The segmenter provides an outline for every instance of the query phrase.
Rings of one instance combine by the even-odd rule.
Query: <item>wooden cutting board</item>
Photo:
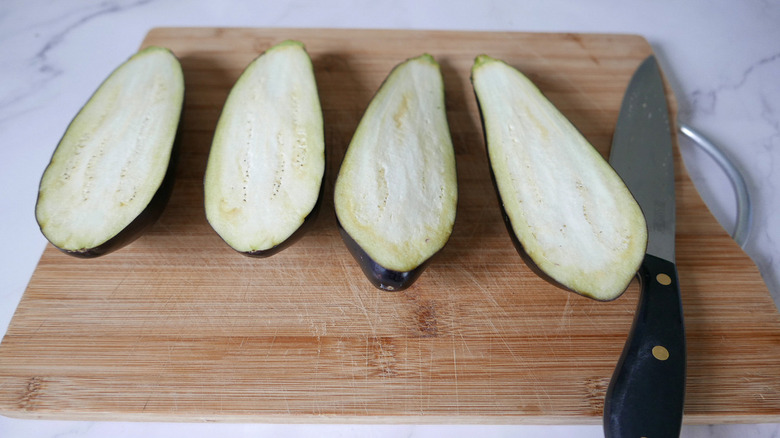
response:
[[[653,49],[639,36],[425,31],[177,28],[152,30],[142,44],[169,46],[183,63],[187,89],[181,156],[174,193],[163,216],[147,235],[120,251],[95,260],[79,260],[47,247],[0,346],[0,413],[13,417],[133,420],[292,422],[526,423],[600,423],[607,384],[631,324],[638,291],[636,283],[617,301],[602,304],[556,288],[532,274],[515,251],[504,226],[489,176],[479,117],[468,76],[474,57],[483,52],[502,59],[524,71],[605,156],[630,74]],[[460,198],[455,229],[450,242],[411,289],[393,294],[372,288],[338,237],[332,205],[332,185],[346,146],[373,93],[395,63],[424,52],[432,53],[440,63],[446,85],[446,105],[457,157]],[[288,37],[304,41],[314,61],[324,114],[329,161],[323,209],[313,229],[293,246],[268,259],[246,258],[227,247],[206,222],[202,205],[202,178],[213,131],[226,95],[243,68],[264,49]],[[686,319],[689,357],[685,423],[780,421],[780,318],[756,267],[712,217],[694,189],[677,152],[678,262]]]

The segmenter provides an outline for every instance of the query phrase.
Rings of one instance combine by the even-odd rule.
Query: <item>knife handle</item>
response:
[[[607,390],[604,408],[604,430],[606,438],[656,438],[679,437],[682,421],[686,373],[686,354],[682,307],[675,263],[647,254],[638,273],[641,285],[641,291],[633,325]]]

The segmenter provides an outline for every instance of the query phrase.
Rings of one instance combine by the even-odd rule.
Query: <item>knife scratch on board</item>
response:
[[[271,342],[266,352],[266,356],[265,357],[266,361],[268,360],[269,356],[273,350],[275,343],[277,338],[278,328],[274,331]]]
[[[351,285],[350,289],[351,289],[356,300],[353,301],[353,303],[364,315],[370,329],[371,336],[376,336],[376,330],[373,324],[372,319],[368,313],[368,310],[362,298],[362,294],[361,289],[354,285]]]
[[[511,347],[507,344],[505,337],[501,333],[496,327],[492,321],[488,321],[493,328],[495,333],[499,334],[498,338],[504,346],[512,358],[514,363],[519,364],[523,363],[523,361],[515,355],[515,353]]]
[[[151,391],[148,395],[142,408],[142,412],[145,412],[150,401],[153,393]]]
[[[566,294],[566,302],[562,311],[561,312],[561,317],[559,321],[558,328],[565,331],[570,327],[571,323],[571,318],[574,314],[574,310],[571,302],[571,298],[572,294]],[[571,335],[569,332],[569,338]]]
[[[454,387],[455,403],[456,411],[457,415],[460,415],[460,407],[459,386],[458,375],[457,356],[457,352],[456,352],[454,339],[453,338],[452,347],[452,353],[453,369]]]

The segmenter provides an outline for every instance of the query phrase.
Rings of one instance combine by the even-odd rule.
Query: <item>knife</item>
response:
[[[679,437],[682,422],[686,374],[686,351],[682,307],[675,258],[675,196],[672,134],[663,80],[655,56],[650,56],[641,63],[631,80],[623,100],[614,135],[609,161],[627,185],[645,214],[648,230],[648,243],[645,257],[638,272],[641,290],[633,324],[606,393],[604,409],[604,431],[607,438],[629,437],[640,438]]]

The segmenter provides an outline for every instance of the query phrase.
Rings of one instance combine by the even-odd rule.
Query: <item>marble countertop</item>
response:
[[[679,118],[713,140],[743,174],[753,203],[753,228],[743,247],[759,268],[776,303],[780,303],[780,89],[780,4],[777,0],[713,1],[706,0],[653,2],[602,0],[583,2],[548,0],[543,2],[502,0],[371,1],[226,1],[126,0],[57,2],[53,0],[11,0],[0,3],[0,231],[0,279],[0,334],[4,334],[46,243],[35,222],[34,209],[39,179],[58,141],[73,116],[109,72],[136,51],[148,30],[154,27],[205,26],[359,28],[477,30],[625,33],[642,34],[652,45],[679,101]],[[0,437],[244,436],[407,437],[418,436],[602,436],[601,426],[287,425],[249,424],[182,424],[23,420],[0,417]],[[688,171],[711,211],[728,232],[734,229],[737,214],[735,198],[730,181],[715,161],[683,136],[679,145]],[[683,437],[779,437],[780,424],[744,425],[684,426]]]

